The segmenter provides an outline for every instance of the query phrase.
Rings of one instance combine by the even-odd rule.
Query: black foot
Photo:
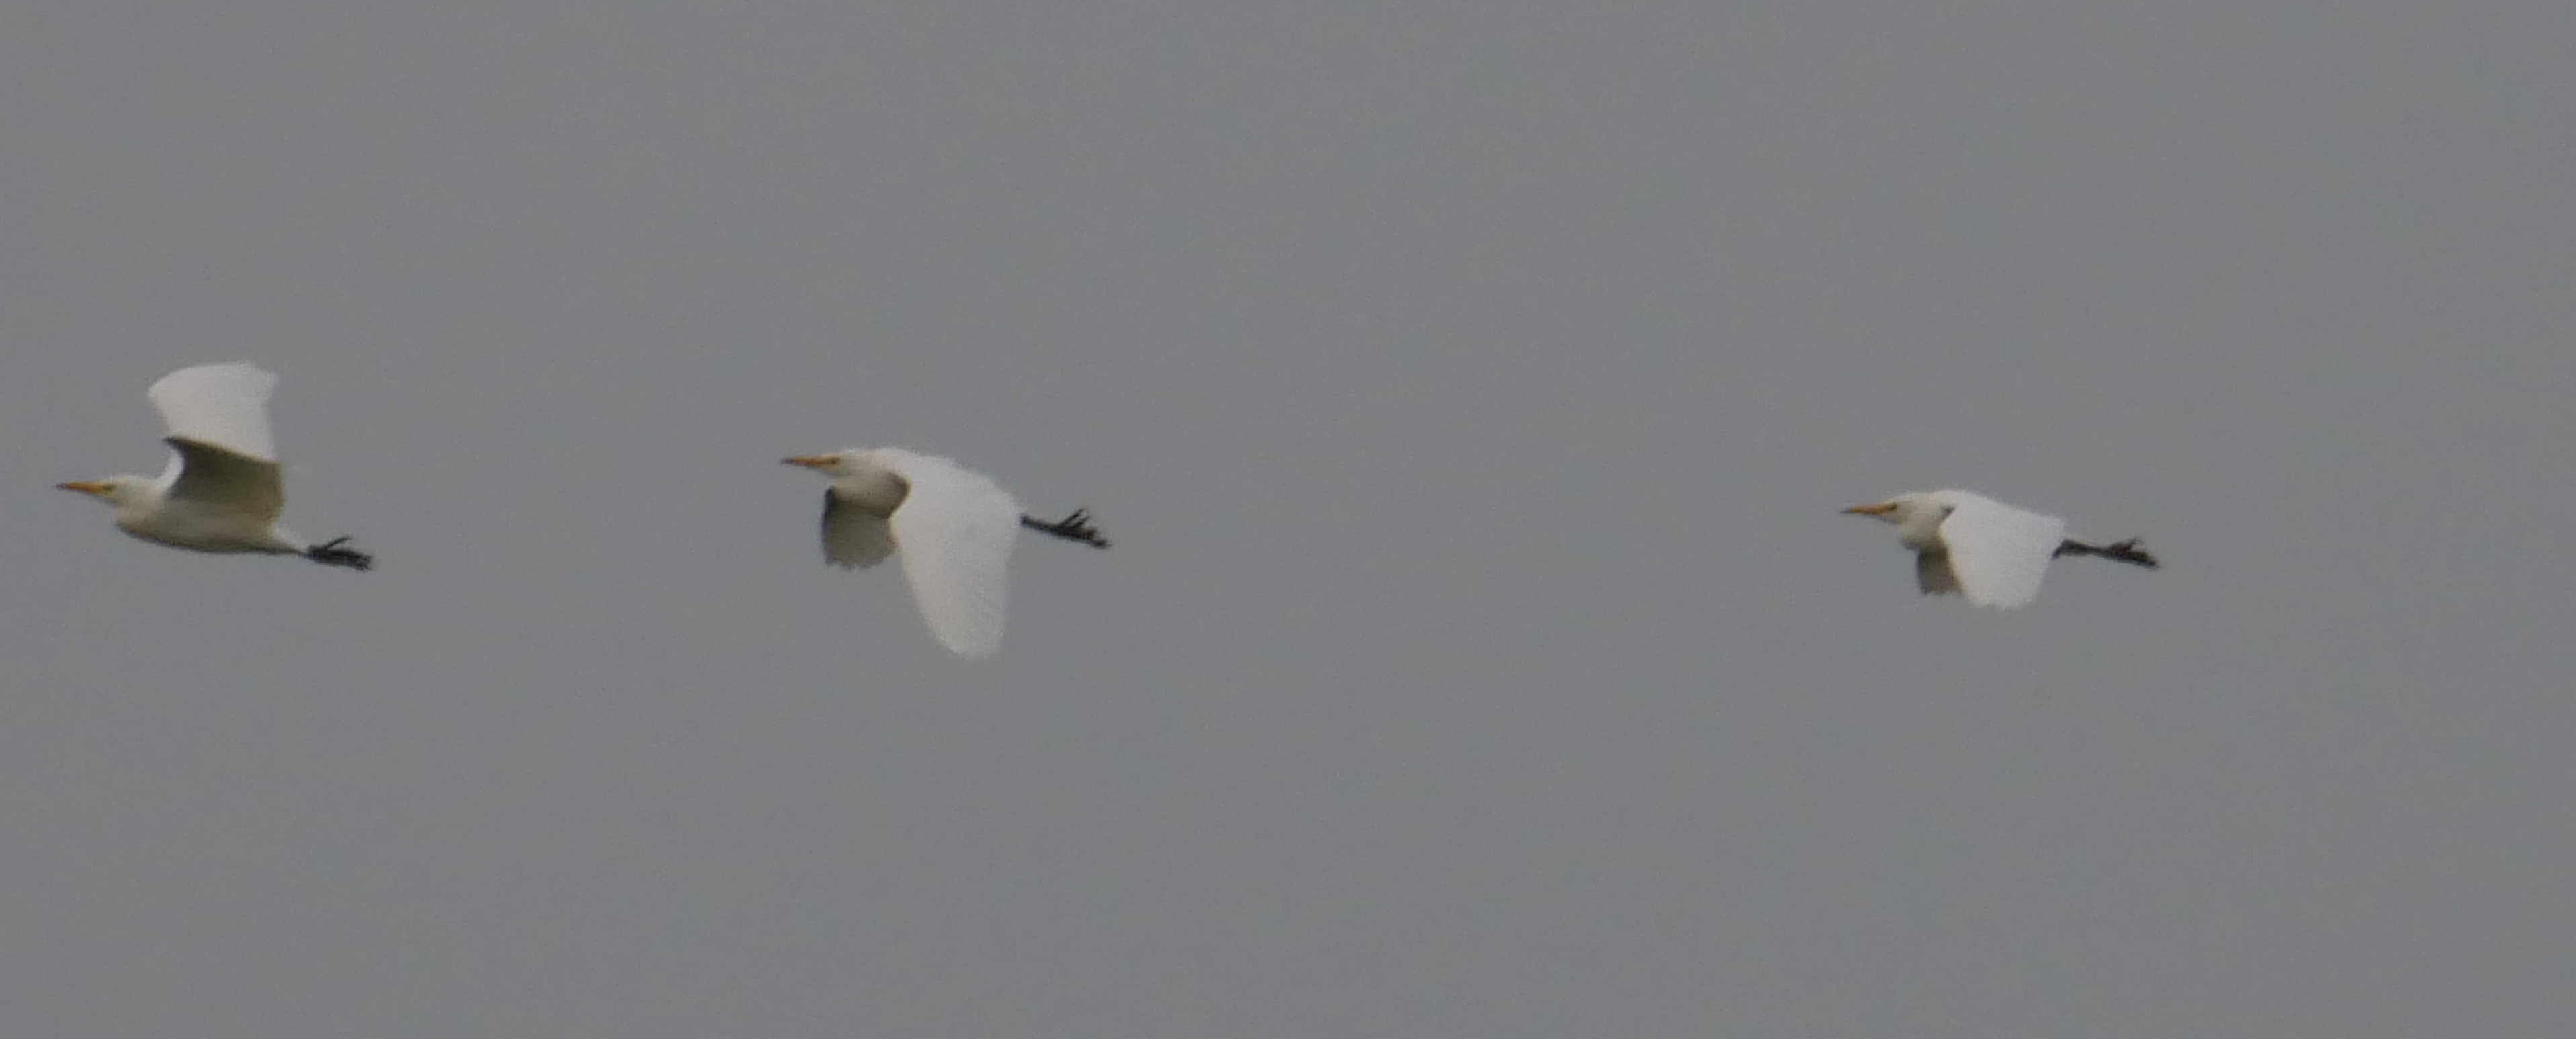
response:
[[[2152,569],[2160,569],[2160,563],[2156,558],[2141,547],[2141,539],[2133,538],[2105,546],[2098,546],[2068,539],[2054,552],[2053,556],[2079,555],[2101,557]]]
[[[1021,525],[1064,539],[1080,542],[1104,549],[1110,547],[1110,543],[1091,522],[1087,510],[1078,509],[1060,521],[1046,521],[1024,514],[1021,518]]]
[[[351,539],[347,536],[341,536],[309,548],[302,554],[309,560],[327,565],[346,567],[362,571],[371,570],[373,557],[366,553],[343,547]]]

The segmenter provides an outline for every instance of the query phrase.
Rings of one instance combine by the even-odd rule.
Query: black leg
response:
[[[1077,509],[1062,520],[1048,521],[1024,514],[1020,521],[1023,526],[1063,539],[1080,542],[1102,549],[1110,547],[1110,543],[1091,522],[1087,510]]]
[[[2080,555],[2110,559],[2150,569],[2158,569],[2160,565],[2157,559],[2141,547],[2141,539],[2131,538],[2111,545],[2098,546],[2066,538],[2052,556]]]
[[[341,536],[308,548],[302,555],[309,560],[326,565],[345,567],[363,571],[371,569],[373,561],[372,555],[342,546],[352,539],[347,536]]]

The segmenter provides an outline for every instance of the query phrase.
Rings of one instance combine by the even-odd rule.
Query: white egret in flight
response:
[[[850,449],[834,453],[788,457],[784,463],[813,469],[835,478],[825,496],[820,537],[826,562],[845,568],[870,568],[898,551],[918,608],[935,637],[951,651],[971,659],[995,652],[1003,630],[1007,591],[1006,564],[1020,526],[1105,549],[1110,545],[1080,509],[1061,520],[1045,521],[1026,514],[1010,494],[986,476],[964,469],[949,459],[896,448]]]
[[[369,570],[373,557],[346,546],[347,536],[311,545],[276,524],[284,503],[281,477],[265,407],[278,377],[249,363],[223,363],[190,367],[167,374],[148,389],[148,397],[164,419],[173,455],[159,476],[123,475],[57,484],[59,488],[91,495],[112,504],[116,526],[135,538],[199,552],[289,554],[329,565]]]
[[[2066,522],[2061,518],[2023,510],[1963,489],[1903,493],[1880,503],[1850,507],[1844,513],[1872,516],[1896,526],[1902,543],[1918,552],[1916,570],[1921,591],[1927,595],[1958,594],[1976,605],[2003,608],[2023,606],[2035,598],[2047,565],[2057,556],[2097,556],[2155,570],[2160,564],[2135,538],[2108,545],[2096,545],[2064,537]]]

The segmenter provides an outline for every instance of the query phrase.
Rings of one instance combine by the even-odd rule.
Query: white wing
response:
[[[2035,598],[2050,560],[2063,539],[2065,522],[2060,518],[2019,509],[1967,491],[1943,491],[1943,502],[1953,510],[1939,527],[1953,578],[1967,601],[1978,605],[2003,608],[2023,606]]]
[[[1956,577],[1950,566],[1946,552],[1919,552],[1916,557],[1916,565],[1919,587],[1924,595],[1959,594],[1961,590]]]
[[[167,494],[171,499],[190,500],[217,507],[263,526],[274,523],[283,507],[282,477],[277,463],[248,457],[223,448],[185,438],[170,437],[165,440],[178,454],[172,465],[179,471],[169,483]]]
[[[173,372],[156,381],[146,392],[165,422],[169,436],[218,447],[260,461],[275,462],[277,458],[267,416],[267,405],[278,377],[246,362],[194,366]]]
[[[826,489],[820,536],[827,563],[847,569],[873,567],[895,552],[896,546],[886,517],[861,506],[845,501],[836,490]]]
[[[894,449],[877,449],[876,458],[908,481],[910,491],[891,517],[892,532],[918,606],[936,639],[963,657],[983,657],[996,651],[1003,631],[1007,593],[1006,563],[1015,543],[1021,509],[1011,495],[987,477],[959,467],[949,459]]]

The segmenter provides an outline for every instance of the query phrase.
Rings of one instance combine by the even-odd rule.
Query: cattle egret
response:
[[[1007,593],[1006,565],[1018,526],[1103,549],[1110,546],[1081,509],[1058,521],[1044,521],[1024,513],[1013,497],[988,477],[959,467],[953,460],[897,448],[851,449],[835,453],[789,457],[784,463],[813,469],[835,478],[826,495],[820,528],[825,561],[844,568],[869,568],[900,550],[904,572],[918,607],[934,636],[951,651],[971,659],[993,654],[1002,635]]]
[[[163,417],[174,453],[159,476],[126,475],[57,484],[59,488],[91,495],[112,504],[115,524],[132,537],[199,552],[290,554],[328,565],[369,570],[373,557],[346,546],[347,536],[311,545],[275,524],[284,503],[281,475],[265,410],[277,376],[247,363],[191,366],[164,376],[149,388],[148,397]]]
[[[1968,491],[1947,489],[1901,494],[1880,503],[1850,507],[1844,513],[1871,516],[1897,526],[1901,542],[1918,552],[1916,570],[1921,591],[1926,595],[1959,594],[1972,604],[2000,608],[2022,607],[2035,597],[2046,567],[2055,556],[2098,556],[2155,570],[2159,564],[2134,538],[2110,545],[2094,545],[2064,537],[2066,522],[2058,517],[2026,511]]]

